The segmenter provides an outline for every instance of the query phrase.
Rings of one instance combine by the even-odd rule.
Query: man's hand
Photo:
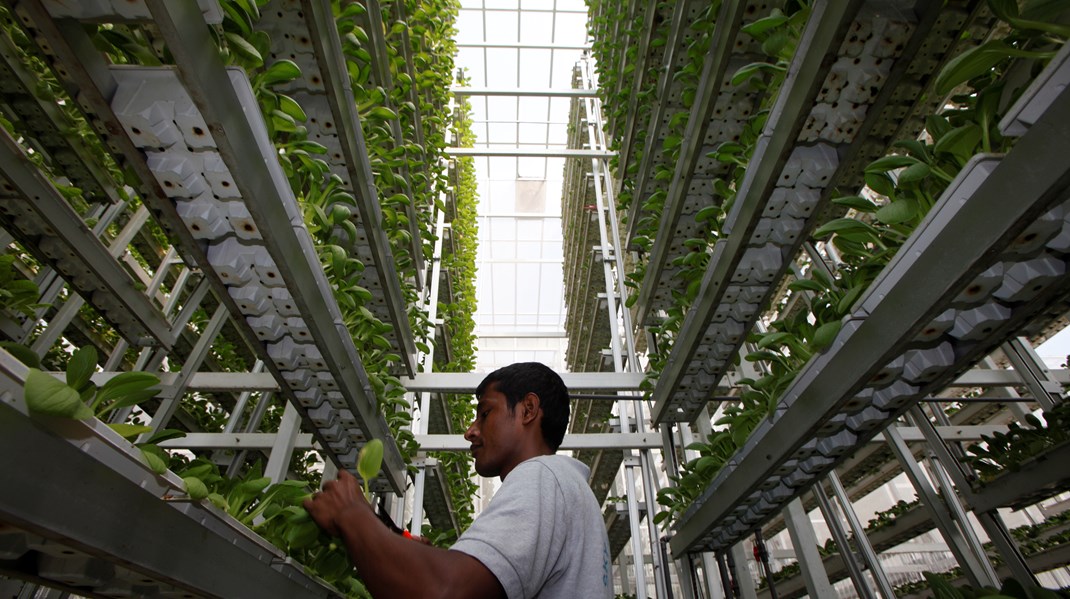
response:
[[[356,478],[346,471],[342,470],[338,474],[338,479],[324,484],[322,491],[305,500],[304,506],[314,520],[324,531],[333,536],[340,536],[340,523],[344,516],[353,510],[366,509],[371,509],[364,497]]]

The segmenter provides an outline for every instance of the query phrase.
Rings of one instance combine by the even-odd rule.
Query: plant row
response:
[[[817,263],[805,257],[801,262],[807,277],[795,277],[762,320],[768,325],[748,336],[751,351],[745,356],[759,375],[741,380],[739,399],[723,408],[711,436],[686,448],[699,454],[684,464],[674,486],[663,490],[658,500],[666,509],[657,518],[667,523],[691,504],[744,442],[762,419],[770,415],[798,372],[814,354],[827,347],[839,331],[841,321],[893,257],[968,160],[978,152],[1006,152],[1014,139],[1001,137],[997,125],[1004,111],[1066,39],[1065,33],[1038,27],[1035,14],[1026,19],[993,1],[997,13],[1009,26],[1004,37],[974,48],[948,63],[935,82],[933,93],[950,95],[945,109],[925,119],[925,130],[916,138],[902,139],[892,144],[890,153],[865,167],[865,188],[831,201],[848,215],[830,220],[812,232],[811,243],[823,248],[830,260]],[[748,152],[737,153],[741,173],[746,171]],[[652,357],[652,371],[657,372],[658,360]]]
[[[428,331],[425,304],[419,296],[419,273],[412,247],[429,258],[433,249],[433,210],[445,208],[440,198],[448,188],[445,164],[446,131],[452,121],[447,90],[452,77],[453,31],[457,3],[429,1],[383,4],[388,56],[371,55],[363,20],[368,9],[356,2],[334,2],[335,15],[378,192],[383,220],[402,280],[412,331]],[[220,53],[228,63],[243,67],[249,74],[269,134],[319,250],[321,260],[384,413],[404,453],[411,457],[417,448],[408,426],[412,418],[396,370],[400,358],[384,337],[394,326],[375,317],[366,306],[372,298],[361,278],[365,266],[345,248],[355,240],[356,201],[324,159],[326,148],[308,136],[306,109],[284,87],[302,76],[301,67],[291,60],[272,60],[272,40],[256,26],[267,1],[223,0],[225,21],[214,30]],[[168,50],[154,40],[151,29],[133,25],[100,24],[88,26],[95,45],[115,64],[161,65],[169,61]],[[41,270],[33,255],[20,249],[2,259],[4,312],[39,319],[42,313],[37,287],[25,278]],[[309,541],[308,522],[280,502],[251,496],[240,502],[222,502],[240,511],[255,503],[261,512],[272,511],[271,527],[255,529],[287,550],[319,547]],[[41,79],[37,97],[55,101],[67,116],[71,133],[102,149],[103,145],[42,60],[26,51],[21,58]],[[229,326],[212,347],[208,364],[221,371],[249,372],[253,355]],[[205,394],[182,401],[182,410],[194,416],[197,429],[205,431],[221,431],[234,399]],[[448,315],[460,345],[456,370],[471,369],[473,292],[469,289]],[[465,281],[474,269],[474,188],[470,186],[464,212],[453,230],[470,236],[470,243],[452,265]],[[228,497],[231,490],[259,477],[253,469],[236,479],[228,479],[199,458],[195,466],[174,466],[188,474],[191,467],[219,490],[208,494]],[[90,220],[95,198],[85,198],[80,190],[69,185],[45,154],[31,153],[75,207]],[[142,245],[153,252],[131,248],[135,259],[151,274],[170,241],[153,221],[144,229],[154,243]],[[349,584],[331,573],[341,570],[336,546],[330,552],[298,553],[301,561],[347,591]],[[112,347],[119,341],[112,328],[91,308],[82,308],[89,335]],[[22,48],[33,46],[3,8],[4,31]],[[389,87],[371,80],[371,61],[385,61],[392,76]],[[62,343],[50,349],[43,364],[56,371],[68,357]],[[194,338],[203,330],[211,310],[201,307],[186,329]],[[107,418],[121,409],[152,402],[153,392],[127,404],[104,403],[109,411],[96,414]],[[146,449],[145,457],[154,466],[177,459],[161,450]],[[118,187],[132,180],[100,151]],[[292,466],[311,478],[306,457],[299,457]],[[22,123],[4,117],[4,127],[17,134]],[[277,421],[282,409],[273,406],[265,422]],[[296,491],[276,491],[277,499],[297,497]],[[132,366],[139,350],[133,347],[124,363]],[[127,423],[130,436],[144,431],[131,421]],[[396,173],[408,166],[409,180],[401,182]],[[127,197],[131,213],[139,204],[137,197]],[[172,355],[171,367],[181,367],[181,355]],[[121,220],[109,228],[108,236],[117,234]],[[24,351],[19,358],[38,364]],[[410,230],[420,231],[415,246]],[[302,526],[302,533],[282,522]]]

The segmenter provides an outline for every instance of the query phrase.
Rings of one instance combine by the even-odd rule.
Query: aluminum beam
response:
[[[559,148],[518,148],[445,148],[445,155],[453,157],[534,157],[557,158],[609,158],[615,156],[617,152],[605,150],[583,150]]]
[[[660,435],[656,433],[590,433],[588,434],[566,434],[560,448],[562,450],[633,449],[657,449],[661,447]],[[416,440],[422,451],[467,451],[471,444],[460,435],[416,435]]]
[[[408,391],[415,392],[431,391],[431,392],[472,394],[487,374],[483,373],[419,373],[412,377],[401,377],[402,384]],[[612,390],[623,391],[638,391],[645,376],[643,373],[559,373],[568,389],[572,391]]]
[[[0,485],[0,519],[9,525],[50,540],[56,550],[66,548],[71,555],[83,553],[107,563],[93,587],[114,582],[115,568],[127,568],[145,576],[154,590],[142,592],[155,596],[161,587],[173,585],[199,596],[286,598],[337,597],[331,589],[308,576],[279,550],[204,501],[169,501],[164,498],[185,496],[181,479],[169,472],[158,476],[145,465],[138,450],[99,421],[27,417],[21,395],[27,368],[5,352],[0,351],[0,387],[7,391],[0,403],[0,449],[7,458],[0,465],[4,485]],[[40,476],[47,471],[56,476]]]
[[[477,49],[518,49],[522,50],[526,49],[571,50],[576,50],[585,51],[590,50],[590,46],[574,45],[534,44],[495,42],[482,43],[474,42],[457,44],[458,49],[470,48]],[[559,13],[564,11],[555,11]]]
[[[597,90],[573,89],[505,89],[458,87],[451,87],[449,91],[452,95],[469,97],[474,96],[515,97],[559,97],[574,98],[597,97]]]

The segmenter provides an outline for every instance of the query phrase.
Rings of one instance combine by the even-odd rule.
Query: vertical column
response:
[[[190,379],[199,369],[213,342],[229,316],[226,305],[220,304],[207,325],[201,336],[185,361],[172,389],[173,395],[163,400],[153,417],[150,425],[153,429],[142,438],[148,438],[157,433],[165,427],[177,409],[178,404],[184,394]]]
[[[300,417],[295,407],[291,403],[287,403],[280,424],[264,473],[265,476],[271,479],[274,484],[285,480],[294,451],[301,424]]]
[[[837,545],[842,559],[853,583],[860,597],[864,599],[876,599],[850,546],[849,541],[834,506],[826,494],[821,482],[819,482],[813,486],[813,491],[819,507]]]
[[[1030,392],[1045,411],[1049,411],[1064,400],[1061,386],[1052,378],[1048,369],[1035,352],[1028,340],[1023,337],[1019,337],[1006,342],[1002,347],[1003,351]]]
[[[818,543],[812,523],[804,508],[801,500],[797,498],[789,503],[784,513],[785,520],[792,543],[809,596],[814,598],[835,596],[823,564],[820,554],[817,550]]]
[[[446,225],[444,211],[436,209],[436,238],[433,250],[430,285],[427,291],[427,308],[429,325],[428,338],[428,351],[424,358],[421,372],[433,372],[434,358],[434,341],[438,307],[438,297],[440,286],[443,242],[442,241]],[[423,504],[427,478],[426,473],[427,459],[420,459],[418,468],[413,485],[412,521],[410,527],[417,534],[422,534],[422,525],[424,517]],[[424,392],[420,394],[419,417],[414,420],[415,434],[420,435],[427,433],[430,410],[431,393]]]
[[[733,546],[730,551],[730,563],[738,589],[738,596],[742,599],[757,599],[757,593],[753,578],[750,573],[748,565],[744,542],[740,542]]]
[[[839,501],[850,526],[856,543],[877,585],[878,590],[884,599],[895,599],[895,594],[884,572],[877,555],[865,534],[865,529],[860,522],[846,493],[834,469],[829,474],[828,479],[835,495]]]
[[[638,368],[629,310],[625,309],[618,311],[618,299],[622,307],[626,299],[625,294],[623,257],[618,249],[620,238],[612,192],[612,181],[604,158],[593,158],[592,164],[600,240],[606,286],[607,316],[612,333],[610,337],[615,370],[621,372]],[[656,480],[652,473],[653,463],[651,450],[640,450],[638,465],[625,468],[633,549],[636,553],[637,594],[645,593],[644,553],[639,535],[638,504],[634,469],[638,469],[643,482],[643,489],[648,512],[656,505]],[[656,548],[659,532],[651,517],[647,517],[649,530],[656,597],[667,598],[669,591],[665,581],[666,567],[660,551]],[[590,150],[605,148],[600,102],[594,97],[584,98]],[[640,402],[634,400],[636,431],[647,432]],[[623,432],[630,432],[627,401],[618,402]],[[593,89],[590,61],[583,59],[583,80],[585,89]]]
[[[927,442],[931,460],[937,462],[966,497],[970,497],[972,487],[971,483],[977,476],[971,471],[964,469],[961,459],[964,453],[958,445],[945,441],[919,405],[910,409],[909,415],[912,423],[919,428]],[[1039,582],[1026,561],[997,510],[974,513],[1005,564],[1015,578],[1023,583],[1030,582],[1039,586]],[[949,424],[948,418],[938,406],[932,406],[932,412],[937,423],[945,426]]]
[[[942,535],[972,585],[977,586],[988,585],[998,587],[999,583],[986,560],[972,552],[962,533],[957,527],[944,504],[914,458],[895,425],[884,430],[884,435],[889,444],[889,448],[893,451],[915,488],[922,503],[928,508]]]

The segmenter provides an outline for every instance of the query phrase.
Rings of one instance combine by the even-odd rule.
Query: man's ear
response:
[[[538,395],[533,392],[528,392],[521,400],[518,405],[518,408],[521,409],[522,422],[526,424],[534,421],[540,412],[541,406],[541,401]]]

